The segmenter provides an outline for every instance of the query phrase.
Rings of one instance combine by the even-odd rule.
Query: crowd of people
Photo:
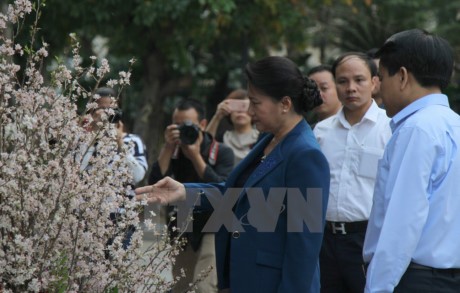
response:
[[[451,79],[454,62],[453,51],[446,40],[418,28],[394,34],[381,47],[364,52],[348,52],[337,57],[333,63],[316,66],[304,74],[294,62],[284,57],[266,57],[248,64],[244,70],[247,81],[247,89],[234,89],[219,104],[209,123],[202,102],[188,97],[175,105],[171,121],[164,131],[164,142],[156,159],[148,167],[142,139],[124,130],[122,119],[118,122],[118,144],[129,144],[131,152],[127,159],[132,171],[134,186],[147,176],[149,185],[136,188],[137,199],[168,206],[166,216],[174,238],[180,230],[178,203],[198,197],[198,203],[193,208],[192,231],[183,234],[184,244],[173,266],[173,277],[179,279],[171,292],[185,292],[193,283],[197,292],[460,292],[460,242],[457,238],[460,221],[460,199],[455,183],[460,176],[460,116],[450,109],[447,96],[443,93]],[[115,94],[106,88],[99,90],[98,108],[92,114],[97,122],[99,110],[118,107],[109,98]],[[214,232],[208,229],[217,218],[221,219]],[[219,132],[222,120],[227,120],[229,128]],[[307,124],[306,113],[313,113],[314,119]]]

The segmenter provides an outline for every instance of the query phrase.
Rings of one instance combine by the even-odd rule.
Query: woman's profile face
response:
[[[248,96],[250,101],[250,105],[248,111],[253,123],[260,132],[266,132],[275,133],[280,124],[280,121],[282,113],[282,108],[281,103],[276,101],[272,98],[263,93],[259,90],[250,84],[248,86]]]

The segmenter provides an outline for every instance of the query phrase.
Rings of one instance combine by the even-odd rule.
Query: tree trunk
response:
[[[149,166],[157,159],[159,148],[163,142],[163,138],[165,114],[163,111],[163,106],[164,98],[161,94],[162,81],[165,74],[160,55],[154,52],[140,62],[144,62],[144,66],[145,70],[143,78],[144,78],[141,100],[142,109],[139,109],[139,115],[134,122],[134,132],[139,134],[146,144]]]
[[[144,65],[145,70],[143,74],[143,88],[141,94],[141,102],[142,108],[138,110],[138,115],[133,124],[134,133],[140,134],[146,145],[149,167],[158,159],[158,155],[161,147],[164,142],[164,129],[170,121],[170,113],[165,112],[165,102],[167,98],[172,96],[177,93],[180,89],[181,80],[171,78],[163,61],[167,59],[157,52],[152,52],[148,57],[141,61]]]

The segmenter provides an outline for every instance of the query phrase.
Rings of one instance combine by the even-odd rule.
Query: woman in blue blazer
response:
[[[234,293],[255,292],[319,292],[319,276],[318,257],[321,245],[329,191],[329,169],[328,164],[318,145],[310,127],[304,119],[302,113],[310,110],[322,102],[315,83],[302,75],[299,69],[291,60],[281,57],[267,57],[246,66],[250,104],[249,113],[258,130],[265,134],[247,156],[232,172],[225,184],[182,184],[168,177],[151,186],[136,189],[138,197],[152,202],[171,203],[201,196],[201,203],[195,209],[215,209],[213,214],[204,229],[216,231],[216,265],[220,290]]]

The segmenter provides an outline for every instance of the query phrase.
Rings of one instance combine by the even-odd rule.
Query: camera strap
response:
[[[219,145],[217,141],[214,138],[213,140],[210,147],[209,152],[208,161],[210,165],[214,166],[216,163],[218,153],[219,149]]]

